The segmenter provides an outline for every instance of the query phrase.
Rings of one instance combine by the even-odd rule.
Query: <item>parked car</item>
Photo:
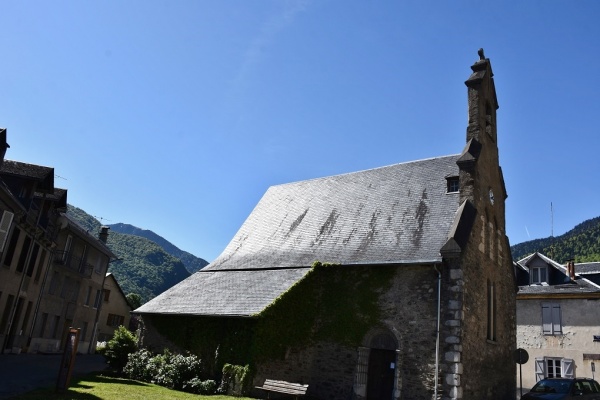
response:
[[[585,378],[547,378],[539,381],[534,385],[530,392],[523,395],[522,400],[559,400],[574,399],[587,400],[589,399],[600,400],[600,384],[593,379]]]

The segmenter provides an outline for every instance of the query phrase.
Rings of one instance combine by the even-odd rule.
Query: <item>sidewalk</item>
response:
[[[16,354],[5,354],[0,356],[0,399],[7,399],[20,394],[43,387],[52,387],[56,384],[62,355]],[[77,355],[74,366],[73,377],[88,374],[106,369],[107,365],[103,356],[99,355]]]

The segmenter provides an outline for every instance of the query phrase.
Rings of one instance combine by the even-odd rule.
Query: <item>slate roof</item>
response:
[[[411,264],[435,263],[441,261],[440,249],[445,243],[459,205],[459,193],[446,193],[446,177],[458,175],[458,154],[394,165],[358,172],[274,186],[268,190],[221,255],[207,266],[136,310],[140,313],[178,313],[202,315],[238,315],[251,316],[259,312],[306,274],[315,260],[346,265]]]
[[[51,192],[54,190],[54,168],[10,160],[4,160],[0,172],[4,174],[22,177],[26,177],[38,181],[40,190],[47,190]]]
[[[556,284],[539,284],[523,285],[519,286],[518,295],[523,296],[531,295],[540,296],[570,295],[595,294],[600,293],[600,286],[580,275],[577,271],[577,264],[576,269],[575,280],[571,281],[568,277],[568,272],[566,267],[547,257],[540,253],[535,253],[516,262],[516,267],[524,271],[529,271],[528,264],[534,257],[538,257],[545,261],[550,267],[555,269],[564,275],[564,281]]]
[[[586,263],[576,263],[575,266],[575,272],[583,275],[585,274],[589,274],[600,273],[600,262],[588,262]]]

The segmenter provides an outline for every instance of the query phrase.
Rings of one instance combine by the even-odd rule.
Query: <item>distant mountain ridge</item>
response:
[[[118,258],[109,265],[109,272],[113,273],[125,294],[136,293],[140,295],[144,303],[188,277],[190,273],[180,259],[170,254],[157,243],[144,237],[113,231],[109,233],[107,245]],[[98,233],[101,225],[98,220],[83,210],[69,204],[67,214],[83,228],[91,233]]]
[[[150,230],[142,229],[129,224],[120,223],[108,225],[112,231],[115,232],[143,237],[156,243],[164,249],[168,253],[182,261],[188,271],[192,274],[203,268],[204,266],[209,265],[207,261],[180,249],[159,235]]]
[[[577,262],[585,262],[600,261],[600,217],[596,217],[585,221],[577,225],[571,230],[560,236],[532,240],[511,246],[511,252],[515,261],[535,252],[539,252],[560,263],[564,263],[572,258]]]

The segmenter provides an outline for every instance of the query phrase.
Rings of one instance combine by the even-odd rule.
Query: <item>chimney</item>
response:
[[[111,229],[107,226],[102,226],[99,234],[99,238],[105,245],[107,242],[108,234],[108,230]]]
[[[569,260],[567,265],[567,269],[570,280],[575,280],[575,267],[574,260]]]
[[[10,147],[8,143],[7,142],[7,132],[6,128],[0,128],[0,167],[1,169],[4,159],[4,157],[8,148]]]

